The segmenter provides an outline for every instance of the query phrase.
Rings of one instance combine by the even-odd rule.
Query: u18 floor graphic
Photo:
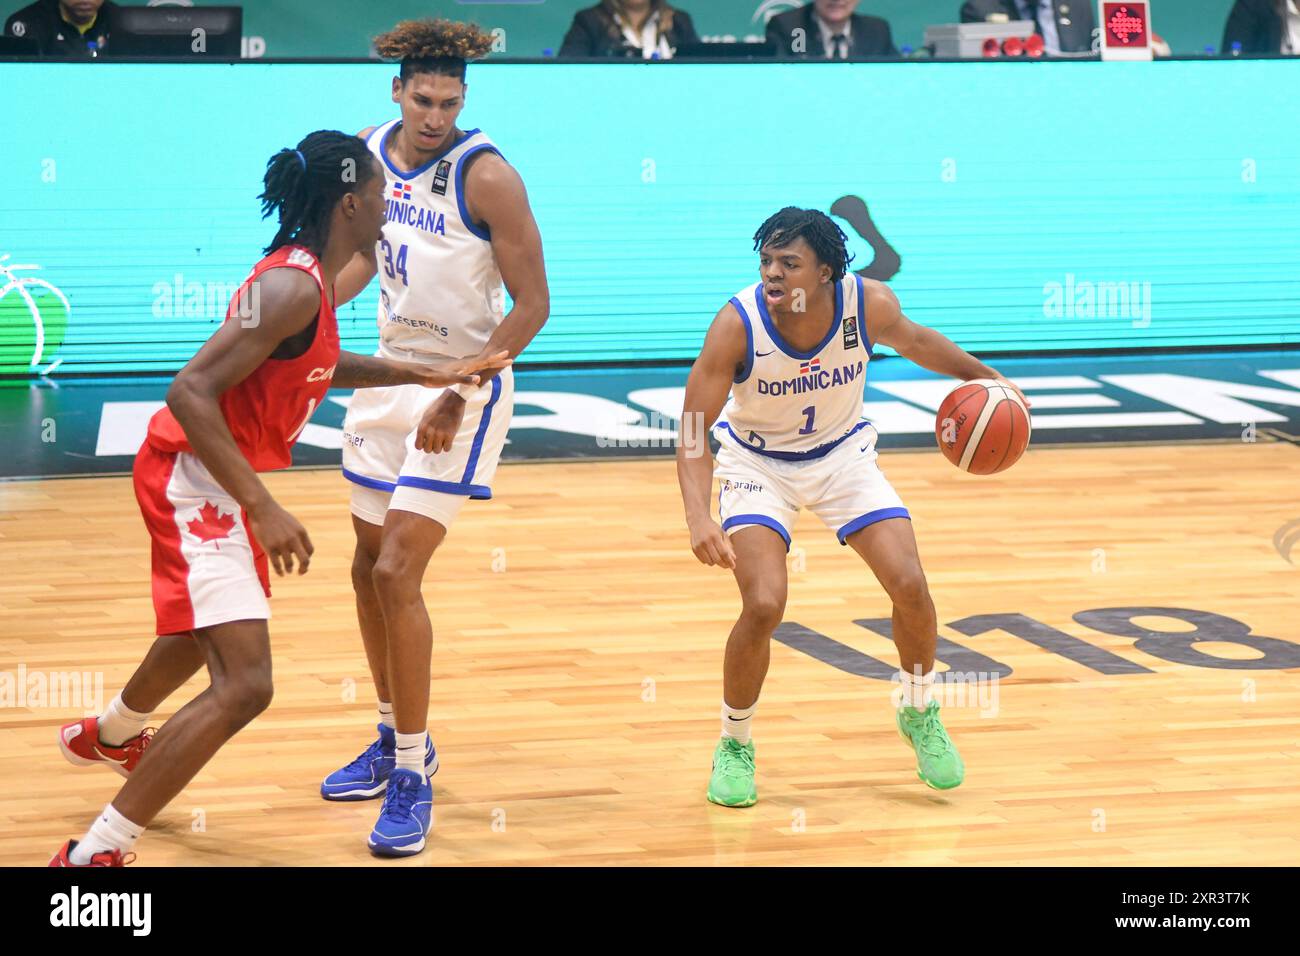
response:
[[[1252,633],[1249,625],[1226,615],[1195,609],[1149,606],[1128,606],[1081,610],[1072,615],[1074,622],[1105,634],[1134,639],[1133,649],[1169,663],[1229,670],[1281,670],[1300,666],[1300,645],[1277,637]],[[964,617],[945,626],[970,638],[999,630],[1103,675],[1154,673],[1150,668],[1076,637],[1022,613],[995,613]],[[779,642],[849,674],[885,681],[895,681],[898,668],[791,620],[780,625],[774,635]],[[1003,679],[1014,673],[1008,665],[939,635],[935,658],[948,666],[953,681],[964,675],[979,675],[983,679]],[[1209,642],[1240,645],[1258,655],[1247,658],[1226,658],[1207,653],[1196,645]],[[892,641],[892,621],[888,618],[857,619],[853,623]],[[1136,623],[1142,617],[1166,618],[1194,626],[1192,630],[1158,630]]]

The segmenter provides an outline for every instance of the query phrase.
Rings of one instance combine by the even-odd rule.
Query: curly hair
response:
[[[769,244],[778,248],[788,246],[800,237],[805,239],[821,262],[831,267],[833,280],[838,281],[844,277],[854,257],[847,250],[847,236],[831,218],[821,211],[788,206],[773,215],[762,224],[754,235],[754,247],[756,251]]]
[[[622,31],[615,17],[622,17],[624,10],[623,0],[601,0],[599,7],[605,21],[609,38],[616,43],[622,41]],[[651,13],[658,12],[659,16],[658,32],[660,36],[668,33],[672,29],[675,10],[666,0],[651,0]]]
[[[374,38],[373,42],[378,55],[384,59],[401,61],[400,77],[403,82],[416,73],[431,73],[452,76],[464,81],[467,61],[481,58],[490,52],[495,38],[476,24],[466,24],[443,19],[403,20],[392,29]]]

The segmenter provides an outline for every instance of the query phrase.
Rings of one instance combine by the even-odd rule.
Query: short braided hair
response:
[[[787,206],[767,219],[754,234],[754,247],[756,251],[769,244],[778,247],[788,246],[799,237],[804,238],[822,263],[832,267],[834,282],[844,277],[854,257],[847,251],[847,236],[829,216],[819,210]]]

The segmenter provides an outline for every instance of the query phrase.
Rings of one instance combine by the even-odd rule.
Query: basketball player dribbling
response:
[[[75,765],[107,764],[128,780],[83,837],[64,844],[50,866],[121,866],[146,827],[227,741],[268,706],[272,697],[268,557],[277,574],[306,573],[314,549],[303,525],[271,497],[256,473],[289,466],[292,446],[330,387],[358,388],[409,383],[418,388],[477,383],[476,369],[504,368],[508,357],[413,364],[340,351],[332,290],[336,274],[362,249],[371,248],[385,220],[384,175],[361,139],[340,132],[317,131],[269,160],[262,198],[264,216],[278,211],[280,230],[232,299],[225,321],[178,374],[167,392],[167,407],[155,414],[134,463],[134,489],[152,541],[152,588],[159,636],[130,681],[102,715],[67,724],[60,732],[60,747]],[[153,734],[145,725],[151,713],[205,663],[212,683]]]
[[[401,117],[360,133],[385,170],[389,220],[376,247],[355,260],[340,281],[340,302],[358,293],[378,271],[381,291],[379,355],[421,362],[502,350],[516,357],[540,330],[550,311],[541,240],[521,178],[481,131],[457,128],[466,93],[466,62],[489,52],[492,37],[473,26],[435,20],[404,22],[374,41],[380,56],[401,62],[391,90]],[[357,759],[325,777],[320,792],[326,800],[385,799],[367,844],[377,856],[408,856],[422,851],[432,821],[432,790],[428,779],[439,763],[427,731],[433,629],[420,591],[424,572],[466,499],[488,499],[513,409],[512,373],[486,371],[482,384],[434,393],[403,387],[360,392],[351,402],[344,428],[343,474],[351,483],[351,510],[357,543],[352,573],[359,625],[378,700],[378,737]],[[502,281],[513,299],[513,309],[503,317]]]
[[[762,281],[738,293],[716,314],[688,380],[676,466],[694,553],[702,563],[732,569],[741,592],[742,610],[726,644],[723,673],[722,736],[716,747],[707,799],[725,807],[748,807],[757,801],[751,724],[769,663],[771,636],[782,620],[787,594],[787,554],[792,524],[801,506],[809,509],[866,562],[892,601],[893,637],[900,655],[901,697],[896,717],[898,731],[915,751],[919,779],[935,789],[948,790],[962,783],[965,767],[942,723],[933,691],[937,619],[906,508],[877,465],[876,431],[863,417],[865,375],[875,345],[887,345],[923,368],[961,379],[1002,377],[937,332],[906,319],[888,286],[850,274],[845,235],[826,214],[788,206],[764,222],[755,235]],[[709,514],[714,464],[707,452],[707,425],[716,422],[720,525]]]

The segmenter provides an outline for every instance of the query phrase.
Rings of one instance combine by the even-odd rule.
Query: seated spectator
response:
[[[1240,43],[1240,52],[1264,54],[1277,53],[1300,55],[1300,4],[1295,0],[1236,0],[1230,12],[1225,27],[1222,53],[1232,53],[1234,43]]]
[[[117,14],[118,5],[107,0],[38,0],[10,15],[5,24],[4,35],[28,40],[40,55],[86,59],[99,55],[107,45],[113,22]]]
[[[1029,20],[1035,22],[1035,31],[1043,37],[1045,50],[1050,55],[1065,53],[1085,53],[1093,50],[1093,34],[1096,29],[1095,0],[971,0],[962,5],[960,15],[961,23],[984,22],[990,18],[1004,15],[1011,20]]]
[[[889,24],[885,19],[854,13],[859,0],[815,0],[802,7],[771,18],[767,23],[766,40],[783,56],[803,56],[814,59],[850,59],[897,56]]]
[[[687,12],[670,6],[665,0],[603,0],[599,4],[576,13],[558,54],[562,57],[637,57],[645,59],[671,59],[678,45],[685,43],[699,43],[700,39]]]

